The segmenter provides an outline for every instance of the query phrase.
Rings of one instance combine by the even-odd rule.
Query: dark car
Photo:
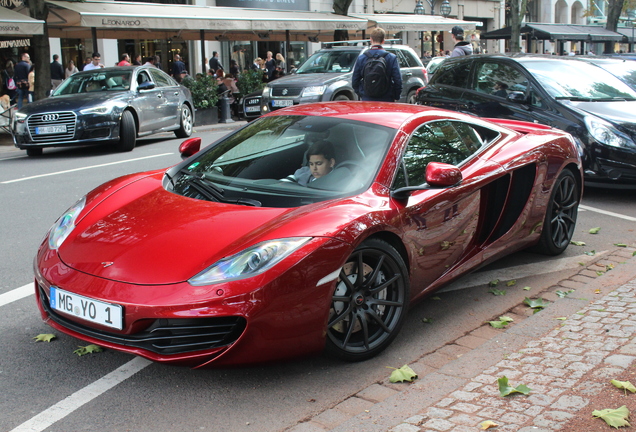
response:
[[[14,128],[14,140],[16,147],[26,150],[29,156],[40,155],[45,147],[103,144],[110,144],[118,151],[131,151],[135,146],[137,137],[173,130],[177,137],[184,138],[191,136],[194,119],[191,92],[158,68],[150,66],[131,66],[98,69],[76,73],[63,82],[50,97],[27,105],[17,112]]]
[[[242,98],[240,105],[240,116],[249,122],[261,116],[261,104],[262,92],[260,89],[259,91],[251,93],[246,96]]]
[[[541,123],[572,133],[581,150],[584,164],[586,183],[591,184],[616,185],[636,185],[636,92],[625,83],[605,70],[584,60],[573,57],[559,57],[535,55],[482,55],[447,59],[440,67],[427,86],[418,91],[417,103],[470,113],[485,117],[514,119]]]
[[[489,122],[469,116],[415,105],[373,102],[303,104],[264,116],[201,150],[202,138],[190,138],[180,145],[182,155],[191,157],[167,169],[129,175],[110,181],[87,194],[59,218],[41,243],[35,261],[36,298],[43,319],[56,330],[94,344],[167,363],[204,367],[274,361],[326,351],[350,362],[368,359],[383,351],[399,333],[409,307],[447,283],[502,256],[530,247],[550,255],[560,254],[568,247],[574,233],[582,187],[582,170],[578,151],[570,135],[541,125],[509,121]],[[326,173],[309,169],[317,148],[332,148],[335,164]],[[301,183],[301,172],[311,173],[313,180]]]
[[[264,114],[277,109],[299,104],[329,101],[358,100],[352,85],[353,68],[359,55],[369,47],[359,46],[334,46],[318,50],[299,67],[295,73],[275,80],[267,84],[262,93],[261,111]],[[403,87],[400,102],[415,103],[416,90],[427,83],[428,79],[427,72],[421,61],[410,47],[403,45],[392,45],[386,44],[383,49],[397,56],[402,74]]]

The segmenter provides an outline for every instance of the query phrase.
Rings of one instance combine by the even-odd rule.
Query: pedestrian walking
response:
[[[15,66],[14,71],[14,79],[16,87],[17,99],[17,107],[18,109],[22,108],[23,102],[26,98],[28,104],[28,97],[29,85],[28,76],[31,68],[30,55],[27,53],[23,53],[21,56],[21,61]]]
[[[130,59],[130,57],[127,53],[123,53],[120,58],[120,62],[116,64],[118,65],[116,66],[131,66]]]
[[[53,56],[53,60],[50,65],[51,90],[55,90],[61,83],[65,79],[65,75],[63,66],[59,62],[59,55],[55,54]],[[31,91],[35,90],[31,87]]]
[[[473,48],[470,42],[464,41],[464,31],[462,27],[458,26],[454,26],[451,31],[452,37],[455,42],[455,45],[450,57],[456,57],[473,54]]]
[[[268,81],[272,79],[272,76],[276,67],[276,62],[273,57],[273,53],[270,51],[268,51],[267,54],[265,61],[265,67]]]
[[[67,78],[74,74],[78,72],[78,70],[73,60],[70,60],[66,69],[65,70],[65,78]]]
[[[211,71],[215,72],[220,69],[224,71],[224,69],[220,61],[219,57],[218,52],[214,51],[212,57],[209,61],[210,72]]]
[[[180,55],[176,54],[174,57],[174,59],[172,67],[172,73],[173,77],[177,82],[181,83],[181,82],[183,78],[187,73],[185,65],[181,60],[181,59]]]

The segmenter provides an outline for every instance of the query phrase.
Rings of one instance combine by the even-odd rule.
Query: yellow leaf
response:
[[[490,428],[494,428],[499,426],[500,425],[490,420],[486,420],[480,424],[480,429],[482,430],[486,430]]]
[[[52,334],[39,334],[39,335],[33,338],[34,339],[38,342],[42,341],[45,342],[50,342],[51,340],[56,338],[56,335]]]

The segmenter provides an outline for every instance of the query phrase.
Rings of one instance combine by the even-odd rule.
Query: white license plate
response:
[[[35,129],[35,133],[39,135],[42,134],[67,133],[66,125],[59,125],[57,126],[50,126],[36,127]]]
[[[272,106],[275,107],[288,107],[293,105],[293,100],[273,100],[272,102]]]
[[[251,107],[247,107],[245,108],[245,112],[260,112],[260,106],[255,106]]]
[[[50,304],[51,308],[74,316],[81,319],[105,326],[115,328],[120,330],[123,328],[122,324],[123,308],[119,305],[103,302],[66,291],[56,287],[50,287]]]

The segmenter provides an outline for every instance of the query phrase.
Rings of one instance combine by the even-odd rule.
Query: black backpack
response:
[[[368,58],[363,70],[362,76],[364,92],[365,96],[378,98],[379,97],[383,97],[390,90],[390,79],[387,72],[387,66],[385,56],[389,54],[386,51],[379,53],[369,50],[364,53]]]

